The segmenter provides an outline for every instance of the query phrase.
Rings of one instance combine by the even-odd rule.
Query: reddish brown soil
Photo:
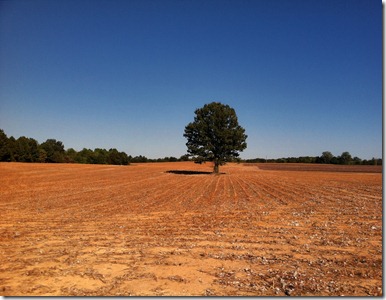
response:
[[[113,295],[266,295],[318,296],[325,295],[382,295],[382,173],[377,173],[263,170],[255,166],[231,164],[221,167],[222,175],[205,174],[213,169],[210,164],[199,165],[188,162],[180,163],[139,164],[128,166],[112,166],[57,164],[32,164],[0,163],[0,203],[1,207],[0,232],[0,295],[88,295],[92,296]],[[166,173],[170,170],[197,171],[202,173],[186,172]]]

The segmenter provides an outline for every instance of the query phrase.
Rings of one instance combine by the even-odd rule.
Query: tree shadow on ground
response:
[[[169,170],[165,172],[168,173],[170,173],[182,175],[211,175],[216,173],[204,171],[182,170]],[[226,174],[224,173],[218,173],[221,174]]]

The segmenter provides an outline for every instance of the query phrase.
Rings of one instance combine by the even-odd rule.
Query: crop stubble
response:
[[[382,295],[382,176],[380,167],[353,170],[333,168],[315,170],[306,165],[286,165],[255,165],[229,164],[221,168],[222,175],[204,174],[213,168],[210,164],[197,165],[190,162],[177,163],[160,163],[119,166],[0,163],[1,204],[0,295],[8,295],[214,295]],[[168,170],[199,171],[203,173],[185,172],[167,173]]]

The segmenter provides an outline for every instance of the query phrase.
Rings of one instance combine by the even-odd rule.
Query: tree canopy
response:
[[[247,159],[243,162],[250,163],[302,163],[330,164],[351,165],[382,165],[382,158],[373,158],[369,160],[363,159],[355,156],[353,159],[349,152],[345,151],[339,156],[335,156],[329,151],[324,151],[321,156],[310,156],[292,157],[272,159],[261,158]]]
[[[0,161],[11,162],[32,162],[55,163],[77,163],[100,164],[129,165],[131,157],[124,152],[120,152],[115,148],[108,150],[97,148],[94,150],[88,149],[84,149],[78,152],[70,147],[67,151],[62,142],[55,139],[48,139],[40,145],[35,139],[22,136],[16,139],[12,136],[8,138],[4,131],[0,128]]]
[[[194,121],[188,124],[185,128],[184,137],[188,139],[186,145],[188,149],[188,154],[199,160],[210,161],[214,161],[214,172],[219,173],[219,166],[224,164],[228,161],[230,161],[239,156],[239,152],[244,150],[247,147],[245,129],[239,125],[235,110],[228,105],[223,104],[219,102],[214,102],[205,105],[202,108],[196,109]]]

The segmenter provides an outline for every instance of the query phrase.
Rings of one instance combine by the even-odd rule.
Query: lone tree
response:
[[[186,144],[188,149],[188,154],[200,160],[209,161],[214,161],[214,173],[219,173],[219,166],[239,156],[239,151],[243,151],[247,147],[245,129],[240,126],[234,109],[227,105],[217,102],[212,102],[195,111],[196,115],[193,122],[188,124],[185,128],[184,136],[188,140]]]

